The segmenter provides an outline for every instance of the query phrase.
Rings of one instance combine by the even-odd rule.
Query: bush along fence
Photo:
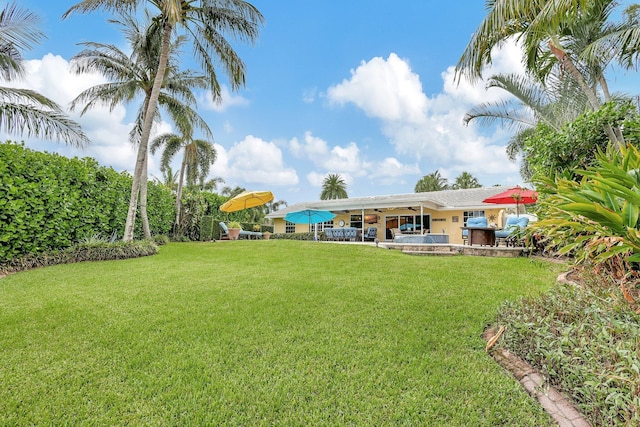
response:
[[[9,142],[0,143],[0,263],[28,254],[35,254],[64,249],[91,236],[112,236],[121,234],[125,224],[132,179],[129,174],[116,172],[113,168],[100,166],[95,159],[87,158],[68,158],[55,154],[39,152],[26,148],[21,144]],[[169,189],[159,184],[150,182],[148,188],[148,214],[152,234],[169,234],[175,217],[174,206],[174,197]],[[138,219],[136,223],[136,237],[142,237],[141,223]]]

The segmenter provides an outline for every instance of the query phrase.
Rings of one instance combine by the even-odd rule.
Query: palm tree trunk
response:
[[[133,236],[135,221],[138,199],[138,195],[140,191],[148,148],[148,143],[153,123],[155,113],[160,92],[163,82],[168,60],[168,56],[170,47],[172,27],[169,21],[165,21],[161,54],[159,60],[158,67],[149,101],[148,107],[145,113],[141,136],[134,173],[128,213],[125,226],[125,230],[123,240],[128,241],[133,240]],[[146,199],[144,203],[146,207]]]
[[[553,41],[549,41],[549,46],[551,51],[564,69],[576,80],[586,95],[594,111],[598,110],[601,106],[600,100],[598,99],[594,89],[589,86],[582,75],[566,52],[560,47],[554,45]],[[613,130],[610,124],[605,124],[605,131],[610,140],[619,144],[622,145]]]
[[[181,201],[182,191],[184,180],[184,175],[186,167],[186,151],[185,153],[185,157],[182,162],[181,167],[178,185],[176,197],[176,217],[174,229],[176,234],[177,235],[181,234],[181,229],[180,225],[181,217]]]
[[[605,100],[607,102],[611,101],[611,97],[609,89],[608,84],[605,77],[601,73],[600,80],[599,78],[601,88],[602,88]],[[617,138],[617,142],[621,145],[625,146],[625,140],[619,125],[612,128]]]
[[[143,233],[145,239],[151,239],[151,235],[149,223],[147,213],[147,198],[148,176],[148,156],[145,156],[144,166],[143,171],[143,176],[141,180],[140,197],[140,214],[143,227]]]

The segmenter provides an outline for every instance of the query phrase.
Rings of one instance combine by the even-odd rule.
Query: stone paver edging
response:
[[[577,409],[570,399],[562,394],[546,382],[543,376],[536,371],[533,367],[523,360],[503,348],[496,347],[487,349],[489,353],[494,359],[498,363],[515,377],[529,394],[534,397],[544,409],[557,423],[561,427],[591,427],[591,425]],[[497,334],[502,333],[492,328],[488,328],[483,335],[484,339],[489,343],[498,339]],[[558,278],[558,282],[568,282],[567,275],[570,273],[563,273]]]

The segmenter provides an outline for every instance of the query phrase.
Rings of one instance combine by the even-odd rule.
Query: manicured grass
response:
[[[528,426],[553,425],[547,415],[485,352],[481,333],[504,300],[539,294],[553,285],[559,267],[534,260],[473,257],[414,257],[372,247],[289,241],[268,240],[228,242],[171,244],[161,247],[159,255],[137,259],[54,266],[12,275],[0,280],[0,424],[179,425],[367,425]]]

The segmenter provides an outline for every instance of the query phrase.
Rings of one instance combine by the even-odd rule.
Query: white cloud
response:
[[[371,165],[360,158],[360,151],[356,143],[352,142],[345,147],[335,146],[331,151],[328,157],[321,161],[321,165],[326,169],[336,171],[344,177],[347,173],[354,176],[361,176],[366,175],[366,171],[370,168]]]
[[[317,88],[315,87],[313,88],[304,90],[303,93],[303,102],[309,104],[314,102],[316,98],[317,92]]]
[[[78,111],[69,114],[70,118],[78,122],[91,140],[91,144],[81,149],[68,146],[52,141],[42,141],[38,138],[25,139],[27,146],[35,149],[55,152],[68,157],[94,157],[100,164],[112,166],[119,171],[123,170],[132,171],[135,163],[135,148],[129,143],[128,136],[133,124],[127,120],[125,106],[116,106],[112,112],[105,106],[98,106],[81,117]],[[41,59],[25,61],[27,73],[25,80],[9,82],[10,86],[32,89],[55,101],[64,108],[85,89],[105,82],[104,78],[97,74],[76,75],[69,72],[69,62],[57,55],[47,54]],[[156,166],[156,162],[150,159],[150,174]],[[5,138],[14,139],[21,138],[11,134]]]
[[[324,181],[328,174],[335,174],[339,172],[331,171],[324,174],[314,171],[307,174],[307,180],[309,184],[315,187],[322,187]],[[354,178],[350,174],[346,173],[340,173],[339,174],[347,186],[351,185],[354,181]]]
[[[236,95],[230,92],[229,88],[225,85],[221,85],[221,98],[218,103],[214,98],[210,90],[202,94],[199,98],[199,102],[202,107],[207,110],[212,110],[218,112],[222,112],[231,107],[236,106],[244,106],[249,104],[249,100],[240,95]]]
[[[320,173],[318,172],[313,171],[309,173],[308,173],[306,177],[308,182],[313,186],[316,187],[321,187],[324,180],[327,174]]]
[[[330,101],[335,104],[352,103],[360,108],[366,115],[380,120],[382,132],[395,147],[397,153],[415,159],[433,170],[438,169],[443,170],[443,164],[453,173],[467,171],[477,176],[517,172],[518,167],[507,159],[504,147],[506,140],[504,132],[493,130],[491,136],[481,136],[481,130],[486,134],[488,129],[481,129],[472,123],[466,128],[462,121],[465,114],[472,107],[482,102],[492,101],[505,96],[504,92],[497,90],[487,91],[483,80],[472,85],[464,79],[457,84],[454,80],[454,67],[450,67],[441,76],[443,80],[443,92],[429,99],[423,92],[419,76],[411,70],[408,63],[392,53],[386,60],[377,57],[362,63],[356,70],[352,70],[350,79],[329,88],[327,93]],[[492,67],[484,72],[487,76],[498,73],[519,72],[524,68],[520,62],[521,55],[518,47],[513,43],[508,43],[501,49],[494,52]],[[394,167],[393,160],[386,163],[389,179],[393,172],[412,174],[417,170],[410,167]]]
[[[380,57],[375,57],[368,62],[364,62],[355,70],[351,70],[351,78],[335,86],[330,87],[327,92],[328,97],[331,102],[341,104],[352,102],[364,111],[368,116],[390,121],[420,122],[424,116],[427,105],[427,98],[422,91],[422,87],[419,77],[411,71],[408,63],[398,57],[395,53],[391,53],[387,60]]]
[[[311,132],[307,131],[304,136],[304,140],[301,144],[295,136],[289,143],[289,148],[293,155],[299,158],[308,158],[311,160],[317,159],[327,155],[329,152],[328,143],[319,137],[314,137]]]
[[[275,143],[265,141],[249,134],[243,141],[235,144],[225,152],[227,166],[222,177],[227,181],[234,181],[245,187],[260,188],[272,186],[297,185],[299,181],[296,171],[284,164],[282,153]],[[213,171],[221,171],[215,167]]]
[[[379,178],[387,184],[395,183],[399,179],[407,175],[420,175],[421,173],[419,166],[417,164],[411,165],[402,164],[399,160],[393,157],[389,157],[376,164],[371,174],[371,178]]]
[[[315,167],[327,171],[321,176],[324,176],[328,173],[339,173],[344,179],[347,176],[365,176],[371,168],[371,163],[364,161],[361,157],[361,152],[358,146],[355,142],[351,142],[345,146],[334,146],[330,148],[328,143],[321,138],[314,136],[311,132],[307,131],[304,136],[304,141],[300,142],[297,138],[293,138],[289,143],[289,149],[296,157],[306,159],[312,162]],[[317,182],[317,177],[312,175],[313,179],[309,182]]]

